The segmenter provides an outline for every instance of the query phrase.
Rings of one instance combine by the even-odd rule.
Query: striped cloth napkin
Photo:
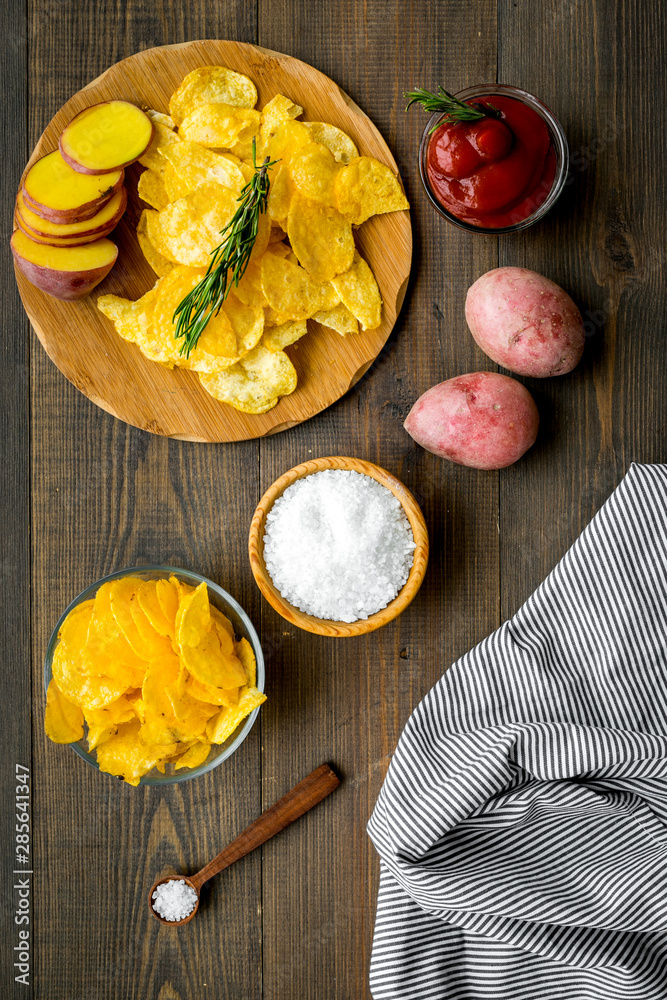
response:
[[[512,1000],[666,1000],[667,989],[667,465],[634,466],[571,549],[515,616],[451,667],[413,713],[400,740],[368,828],[381,860],[381,876],[370,978],[374,1000],[484,1000],[491,997]]]

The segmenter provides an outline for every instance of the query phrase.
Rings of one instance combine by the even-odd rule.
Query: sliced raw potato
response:
[[[203,105],[221,103],[241,108],[254,108],[257,101],[257,91],[254,84],[248,77],[221,66],[198,67],[185,77],[171,97],[169,104],[169,113],[178,127],[190,112]]]
[[[353,263],[347,271],[334,278],[331,283],[339,295],[342,302],[359,322],[364,330],[377,328],[381,322],[382,303],[378,286],[372,271],[366,261],[355,251]]]
[[[387,166],[370,157],[361,156],[355,158],[337,174],[335,181],[335,193],[339,211],[353,224],[358,226],[374,215],[409,209],[409,204],[397,178]]]
[[[332,309],[318,312],[313,315],[312,319],[324,326],[334,330],[342,335],[358,333],[359,329],[358,321],[346,306],[342,302]]]
[[[272,327],[264,332],[262,338],[261,344],[272,352],[282,351],[285,347],[289,346],[299,340],[308,332],[307,322],[304,318],[303,320],[290,320],[280,325]]]
[[[355,249],[351,223],[336,209],[296,194],[292,199],[287,222],[287,232],[293,250],[300,263],[314,281],[322,283],[328,282],[337,275],[347,270],[351,265],[354,257]]]
[[[340,297],[330,284],[322,284],[314,281],[304,269],[293,263],[270,253],[264,253],[261,264],[261,275],[262,289],[270,307],[287,319],[307,319],[319,310],[331,308],[340,301]]]
[[[147,149],[151,141],[154,127],[150,118],[136,105],[120,100],[112,100],[84,109],[75,116],[61,133],[59,144],[63,159],[77,171],[86,174],[103,174],[118,170],[136,161]]]
[[[164,155],[185,187],[185,194],[210,182],[216,182],[224,185],[239,194],[246,180],[242,169],[229,158],[215,152],[196,142],[183,141],[165,149]]]
[[[344,167],[335,160],[333,153],[324,145],[316,142],[310,142],[294,152],[290,159],[289,168],[291,179],[294,187],[303,197],[330,207],[337,207],[334,187],[337,173]]]
[[[65,162],[59,150],[55,150],[36,161],[26,174],[22,186],[26,202],[35,213],[50,221],[68,223],[90,219],[105,205],[122,186],[124,174],[122,169],[101,175],[82,175]]]
[[[102,238],[110,233],[111,229],[107,229],[101,233],[89,234],[85,234],[74,237],[43,236],[35,233],[26,225],[23,219],[22,213],[17,210],[15,212],[15,221],[21,231],[32,241],[46,246],[65,247],[81,246],[93,242]]]
[[[47,691],[47,703],[45,717],[45,734],[54,742],[64,744],[79,741],[83,736],[83,713],[80,707],[67,699],[59,689],[54,679],[50,680]]]
[[[296,372],[287,355],[281,351],[271,351],[260,344],[236,364],[225,371],[212,375],[200,374],[200,381],[205,390],[220,401],[226,403],[243,412],[250,413],[263,413],[275,406],[280,396],[287,395],[295,390],[297,382]]]
[[[163,155],[163,151],[170,146],[178,143],[182,140],[171,127],[159,121],[153,120],[154,133],[151,142],[147,150],[139,159],[140,164],[154,171],[163,177],[167,161]]]
[[[137,192],[140,198],[159,212],[171,202],[162,176],[153,169],[146,169],[140,176],[138,181]]]
[[[94,215],[89,219],[72,223],[54,222],[43,218],[34,212],[27,203],[22,190],[17,193],[17,210],[20,215],[22,226],[29,236],[56,237],[60,239],[70,239],[80,236],[94,238],[101,238],[106,235],[118,224],[124,213],[127,202],[127,192],[125,186],[121,186],[109,201]]]
[[[218,147],[229,148],[240,141],[247,141],[257,134],[259,128],[260,116],[259,112],[222,103],[200,105],[186,116],[180,126],[179,133],[182,139],[199,143],[207,147]]]
[[[32,284],[56,298],[67,300],[79,299],[89,294],[95,286],[101,282],[114,265],[118,252],[117,246],[105,238],[82,246],[54,247],[37,243],[28,238],[22,230],[16,229],[11,238],[11,247],[17,267]]]
[[[154,247],[148,235],[148,216],[158,214],[145,209],[140,217],[136,232],[139,245],[146,260],[155,273],[160,277],[166,276],[176,265],[160,254]]]
[[[237,207],[235,192],[217,183],[209,183],[197,189],[160,212],[155,219],[148,217],[148,235],[153,245],[164,257],[175,262],[194,267],[207,267],[210,262],[210,254],[220,243],[220,233],[230,221]]]
[[[348,135],[333,125],[322,122],[302,122],[308,131],[313,142],[320,143],[328,148],[333,154],[336,161],[347,165],[351,160],[359,155],[356,145]]]
[[[124,339],[134,343],[140,344],[147,335],[152,322],[153,310],[157,296],[157,285],[138,300],[133,301],[111,294],[99,296],[97,300],[97,308],[113,322],[117,332]]]

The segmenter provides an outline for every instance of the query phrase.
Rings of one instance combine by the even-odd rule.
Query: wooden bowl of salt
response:
[[[284,619],[302,629],[320,635],[335,637],[357,636],[376,630],[400,615],[414,598],[423,580],[427,566],[429,546],[428,534],[423,514],[412,494],[399,480],[386,470],[372,463],[352,457],[336,456],[309,460],[287,471],[267,490],[257,507],[252,520],[249,537],[249,555],[252,572],[263,595],[271,605]],[[267,528],[267,516],[277,499],[297,481],[325,470],[340,470],[356,472],[369,477],[391,492],[400,503],[409,523],[415,545],[411,567],[407,579],[395,597],[379,610],[355,621],[342,621],[307,614],[288,601],[277,588],[267,568],[264,556],[264,539]]]

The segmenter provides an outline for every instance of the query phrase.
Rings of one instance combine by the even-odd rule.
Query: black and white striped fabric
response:
[[[634,466],[564,558],[513,618],[453,665],[414,711],[401,738],[368,827],[381,859],[381,877],[370,977],[374,1000],[485,1000],[490,997],[511,1000],[665,1000],[667,996],[667,466]]]

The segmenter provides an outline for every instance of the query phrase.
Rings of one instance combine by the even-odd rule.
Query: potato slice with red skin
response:
[[[124,173],[122,169],[102,175],[83,175],[72,169],[64,160],[58,149],[36,161],[28,171],[23,180],[22,187],[25,199],[30,208],[38,215],[53,222],[71,223],[92,218],[113,196],[123,183]]]
[[[14,217],[15,221],[21,231],[32,241],[45,246],[64,247],[70,247],[81,246],[95,241],[105,237],[111,232],[111,228],[107,229],[100,233],[81,235],[74,237],[67,237],[45,236],[35,233],[29,229],[23,220],[22,214],[16,209]]]
[[[32,284],[54,297],[65,300],[79,299],[89,294],[95,286],[101,282],[115,264],[119,249],[110,240],[102,239],[83,246],[69,247],[55,247],[43,245],[29,239],[19,228],[11,236],[11,248],[17,268]]]
[[[152,120],[136,105],[122,100],[111,100],[84,109],[75,116],[61,133],[59,145],[63,159],[76,171],[83,174],[104,174],[121,169],[136,161],[147,150],[152,138],[154,129]]]
[[[127,191],[124,184],[103,207],[91,219],[70,223],[63,223],[46,220],[33,211],[27,203],[22,190],[18,192],[16,202],[17,211],[20,215],[20,223],[26,234],[32,238],[40,235],[46,243],[48,237],[55,237],[59,241],[64,238],[70,239],[78,236],[96,238],[102,238],[115,227],[123,216],[127,203]]]

